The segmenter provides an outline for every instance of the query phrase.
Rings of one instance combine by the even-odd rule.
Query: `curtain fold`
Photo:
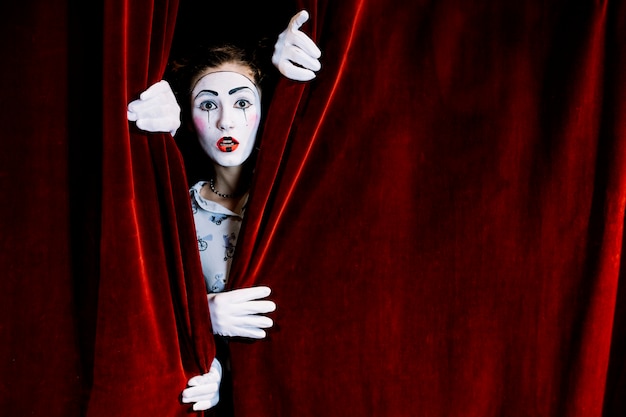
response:
[[[2,207],[2,332],[0,413],[4,415],[115,416],[144,415],[188,415],[190,407],[178,401],[189,377],[206,372],[215,352],[182,159],[170,135],[146,135],[129,128],[125,106],[151,84],[161,79],[173,37],[179,1],[106,1],[98,3],[68,2],[22,2],[3,5],[2,50],[5,62],[2,79],[3,101],[2,126],[13,133],[2,137],[0,180],[5,203]]]
[[[351,1],[340,6],[324,1],[297,2],[311,12],[310,27],[304,27],[323,50],[322,69],[314,81],[304,86],[281,80],[266,120],[255,186],[233,270],[234,285],[262,283],[271,286],[276,303],[275,324],[267,339],[251,345],[232,343],[236,415],[275,416],[357,415],[420,416],[618,416],[625,410],[619,389],[623,386],[623,310],[617,303],[626,191],[624,112],[624,6],[619,2],[464,2],[448,0],[391,6],[387,1]]]
[[[104,63],[103,86],[104,97],[102,230],[98,314],[94,361],[94,382],[88,416],[137,414],[184,415],[190,407],[177,402],[189,376],[207,372],[214,354],[214,348],[205,291],[199,261],[183,163],[173,139],[168,135],[129,134],[125,114],[126,104],[153,83],[161,79],[167,61],[176,21],[177,1],[106,1],[104,12]],[[119,401],[119,389],[124,386],[125,401]]]

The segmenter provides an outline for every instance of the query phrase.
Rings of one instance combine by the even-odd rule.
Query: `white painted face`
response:
[[[210,72],[199,79],[191,92],[192,118],[198,138],[203,149],[214,162],[225,167],[239,166],[247,160],[253,150],[261,116],[261,104],[259,91],[249,78],[236,71],[225,70],[221,71]]]

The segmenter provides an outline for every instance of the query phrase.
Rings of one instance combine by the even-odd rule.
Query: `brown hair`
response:
[[[190,94],[197,77],[208,69],[217,67],[226,63],[232,63],[240,65],[249,69],[253,77],[252,81],[257,87],[261,91],[262,84],[264,77],[259,65],[257,64],[255,55],[240,47],[230,44],[221,45],[198,49],[190,56],[172,61],[169,65],[165,77],[169,82],[178,98],[180,103],[188,103]]]

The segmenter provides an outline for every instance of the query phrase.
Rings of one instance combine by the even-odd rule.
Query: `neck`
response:
[[[240,197],[246,192],[249,185],[243,180],[243,170],[242,166],[232,167],[224,167],[216,165],[214,167],[215,175],[212,181],[214,190],[212,192],[222,198],[235,198]]]

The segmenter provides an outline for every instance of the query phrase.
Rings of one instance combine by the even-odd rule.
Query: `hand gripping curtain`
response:
[[[232,343],[236,416],[266,417],[352,416],[603,417],[622,415],[624,363],[624,308],[617,289],[625,283],[620,271],[626,190],[626,8],[621,1],[583,1],[517,2],[456,0],[399,2],[381,0],[299,1],[312,14],[306,30],[322,49],[322,69],[315,80],[306,86],[281,79],[266,119],[253,194],[232,274],[232,285],[269,284],[278,307],[267,339],[252,345]]]
[[[87,415],[91,417],[108,416],[156,415],[163,416],[187,415],[190,406],[179,404],[179,396],[189,377],[207,372],[214,354],[214,349],[203,278],[201,272],[183,162],[171,135],[147,135],[129,131],[126,119],[126,105],[150,85],[161,79],[168,56],[176,20],[178,1],[125,1],[107,0],[104,7],[103,140],[102,169],[102,226],[99,291],[94,359],[93,386]]]

